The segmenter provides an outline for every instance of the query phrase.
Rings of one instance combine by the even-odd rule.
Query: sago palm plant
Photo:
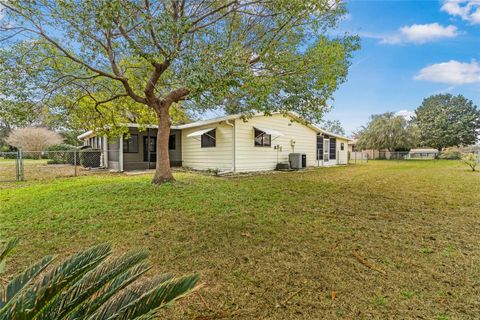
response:
[[[76,254],[53,266],[54,257],[50,256],[45,257],[8,282],[4,288],[0,288],[0,320],[25,320],[36,319],[40,320],[79,319],[95,320],[100,319],[136,319],[141,320],[154,319],[159,309],[190,293],[198,288],[198,275],[191,275],[179,278],[169,275],[164,275],[149,279],[142,277],[150,268],[145,251],[134,251],[119,257],[112,257],[111,245],[102,244]],[[4,268],[6,257],[19,242],[15,239],[8,242],[4,248],[0,250],[0,276]]]

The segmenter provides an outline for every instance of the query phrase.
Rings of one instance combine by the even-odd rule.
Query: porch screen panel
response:
[[[323,154],[324,150],[323,148],[324,144],[324,140],[322,136],[317,136],[317,152],[316,159],[318,160],[322,160],[323,158]]]
[[[336,159],[336,138],[330,138],[330,149],[329,147],[330,154],[329,159],[333,160]]]

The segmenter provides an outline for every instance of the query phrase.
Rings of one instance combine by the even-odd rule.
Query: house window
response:
[[[123,152],[126,153],[138,153],[138,135],[136,134],[131,134],[129,138],[127,139],[124,138],[123,141]]]
[[[341,143],[341,151],[344,151],[344,143]]]
[[[216,147],[216,129],[214,129],[212,130],[207,132],[201,135],[201,147],[203,148]]]
[[[271,135],[267,134],[263,131],[259,130],[255,128],[254,131],[254,146],[265,147],[270,147],[271,145]]]
[[[331,160],[335,160],[336,158],[336,139],[334,138],[330,138],[329,155],[329,159]]]
[[[175,150],[176,148],[176,136],[177,135],[173,134],[169,136],[169,150]]]

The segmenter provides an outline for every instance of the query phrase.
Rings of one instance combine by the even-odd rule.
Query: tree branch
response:
[[[120,98],[123,97],[128,97],[128,94],[117,94],[107,99],[99,101],[96,101],[95,105],[98,106],[102,104],[104,104]]]
[[[155,86],[157,83],[162,74],[167,70],[170,65],[170,60],[166,60],[162,63],[155,63],[157,62],[152,63],[154,70],[146,85],[144,92],[147,99],[152,101],[155,99],[154,92]]]
[[[190,90],[186,88],[180,88],[170,92],[161,99],[161,104],[166,106],[170,106],[172,103],[176,103],[182,100],[185,100],[190,93]]]

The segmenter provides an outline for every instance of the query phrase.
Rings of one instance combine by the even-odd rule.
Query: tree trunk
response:
[[[168,108],[162,107],[157,111],[158,121],[158,128],[156,146],[156,168],[154,176],[152,182],[154,184],[161,184],[166,182],[170,182],[174,181],[174,179],[170,169],[169,148],[168,144],[169,140],[171,123],[169,115]]]

